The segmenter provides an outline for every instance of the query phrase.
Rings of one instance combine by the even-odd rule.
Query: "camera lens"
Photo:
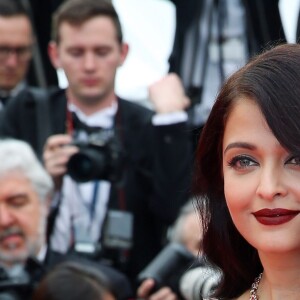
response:
[[[67,165],[68,174],[75,180],[79,182],[85,182],[90,181],[94,179],[101,179],[105,178],[106,168],[106,162],[105,155],[99,151],[95,149],[91,148],[87,148],[73,155],[70,159]]]
[[[143,271],[139,273],[138,277],[138,281],[141,282],[146,279],[150,278],[154,279],[158,289],[160,287],[167,283],[169,278],[174,274],[179,274],[185,270],[193,264],[196,260],[193,254],[188,251],[184,246],[178,243],[170,243],[163,249]]]

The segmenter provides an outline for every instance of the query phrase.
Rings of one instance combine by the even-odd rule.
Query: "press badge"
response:
[[[95,257],[99,255],[101,250],[101,246],[98,242],[94,242],[89,230],[85,223],[81,220],[81,222],[80,223],[78,220],[72,223],[74,238],[74,250],[78,253],[86,255],[91,257]]]
[[[114,210],[109,210],[107,214],[106,222],[105,224],[103,238],[103,245],[109,248],[130,249],[132,245],[133,229],[133,217],[132,213],[124,211]]]

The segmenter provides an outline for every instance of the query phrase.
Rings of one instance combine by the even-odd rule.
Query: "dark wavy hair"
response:
[[[222,87],[201,135],[196,152],[194,181],[193,186],[195,195],[199,196],[198,203],[204,226],[204,251],[209,262],[221,269],[223,273],[223,279],[215,296],[225,299],[236,297],[251,287],[253,280],[263,270],[256,249],[249,244],[240,234],[234,226],[225,201],[222,168],[222,146],[224,130],[228,117],[235,102],[248,98],[252,99],[259,107],[269,127],[281,145],[293,154],[300,154],[300,44],[284,44],[269,49],[254,58],[242,68],[231,76]]]

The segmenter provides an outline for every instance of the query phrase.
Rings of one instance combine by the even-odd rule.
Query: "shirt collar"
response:
[[[89,126],[96,126],[104,128],[109,128],[113,127],[114,118],[116,114],[118,108],[118,104],[116,100],[108,107],[100,110],[90,115],[85,115],[77,106],[72,103],[68,103],[68,109],[72,112],[76,113],[76,114],[80,121],[84,123]]]
[[[9,91],[3,90],[0,89],[0,97],[13,97],[17,95],[19,93],[24,89],[25,89],[26,85],[27,84],[23,81],[19,83],[16,87]]]
[[[46,257],[47,250],[48,248],[46,244],[42,245],[42,246],[36,257],[39,262],[44,262],[44,261]]]

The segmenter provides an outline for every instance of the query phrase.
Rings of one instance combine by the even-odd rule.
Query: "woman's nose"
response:
[[[256,193],[258,194],[260,198],[267,200],[272,200],[276,197],[284,197],[287,193],[287,189],[284,183],[282,173],[284,171],[277,168],[273,168],[269,167],[267,168],[262,168]]]

